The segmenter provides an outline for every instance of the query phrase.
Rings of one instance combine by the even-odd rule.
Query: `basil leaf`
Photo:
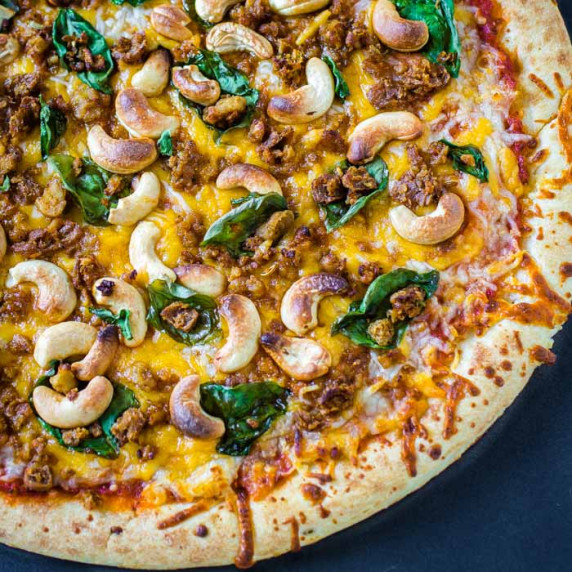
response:
[[[276,193],[270,193],[263,195],[252,193],[245,198],[233,203],[238,205],[213,223],[207,231],[201,244],[203,246],[214,244],[225,246],[232,256],[236,257],[249,252],[242,249],[242,243],[262,224],[268,220],[273,213],[287,209],[286,198]]]
[[[448,146],[448,155],[452,160],[454,168],[459,171],[467,173],[476,177],[482,182],[488,182],[489,172],[482,154],[478,148],[472,145],[460,146],[454,144],[442,138],[440,142]],[[472,165],[464,160],[467,156],[471,157],[475,165]]]
[[[439,274],[436,270],[421,274],[411,270],[401,268],[380,276],[371,283],[364,298],[360,301],[356,301],[351,304],[347,313],[335,321],[331,329],[332,335],[341,333],[348,337],[355,344],[371,348],[385,350],[394,348],[400,341],[410,320],[404,320],[395,324],[395,334],[391,343],[385,346],[381,346],[373,340],[367,331],[370,323],[385,318],[391,305],[389,299],[392,294],[408,286],[416,285],[423,289],[428,300],[437,290],[439,279]]]
[[[170,131],[166,129],[161,135],[157,143],[158,149],[161,156],[169,157],[173,155],[173,146],[172,137]]]
[[[454,18],[454,0],[392,0],[401,16],[407,19],[424,21],[428,27],[429,33],[429,39],[422,51],[431,62],[443,64],[452,77],[458,77],[460,69],[461,60],[460,58],[461,46]],[[449,55],[443,62],[443,54]]]
[[[113,4],[118,5],[122,5],[126,3],[127,3],[134,7],[142,5],[146,0],[111,0]]]
[[[0,186],[0,192],[5,192],[9,191],[10,187],[10,180],[8,176],[6,174],[1,185]]]
[[[90,453],[110,459],[117,458],[120,450],[119,444],[111,432],[111,428],[115,422],[126,410],[140,405],[132,390],[122,385],[113,383],[114,392],[111,403],[99,419],[103,434],[99,437],[90,437],[83,440],[76,446],[66,445],[63,440],[62,430],[51,425],[39,417],[33,402],[33,392],[29,398],[29,402],[42,428],[55,438],[59,444],[68,449],[83,453]],[[59,362],[54,360],[50,365],[50,369],[39,378],[34,387],[43,386],[49,386],[49,379],[57,373]]]
[[[67,127],[67,120],[65,115],[59,110],[48,105],[40,95],[40,103],[41,107],[40,114],[40,136],[42,160],[46,160],[51,150],[56,147]]]
[[[109,324],[118,326],[125,340],[132,340],[133,338],[132,332],[129,319],[130,315],[130,310],[126,309],[121,309],[117,315],[107,309],[101,309],[90,307],[89,311],[104,321]]]
[[[354,204],[350,205],[346,204],[345,199],[340,201],[321,206],[326,215],[325,224],[327,232],[330,232],[344,225],[360,211],[374,198],[382,193],[386,189],[388,182],[388,168],[383,158],[377,157],[374,161],[364,166],[367,171],[378,183],[378,187],[368,194],[360,197]],[[351,166],[346,160],[338,165],[343,171],[347,170]]]
[[[343,100],[350,95],[350,91],[348,86],[341,72],[335,63],[333,59],[329,56],[323,56],[322,59],[328,66],[332,72],[334,78],[335,86],[335,93],[339,98]]]
[[[254,441],[269,429],[274,420],[285,413],[288,405],[287,400],[290,392],[286,389],[273,382],[260,382],[229,387],[213,383],[200,385],[201,406],[209,414],[224,420],[226,431],[217,445],[217,451],[223,454],[235,456],[247,455]]]
[[[20,9],[17,3],[10,0],[0,0],[0,30],[5,30],[9,21],[18,13],[19,13]]]
[[[90,87],[106,94],[110,94],[114,91],[108,84],[110,76],[114,70],[114,61],[110,50],[103,36],[88,22],[73,10],[68,8],[59,10],[58,15],[53,25],[53,42],[61,62],[66,69],[71,70],[65,57],[69,49],[62,39],[66,36],[80,37],[84,32],[87,37],[87,47],[93,56],[102,56],[105,62],[105,69],[101,71],[78,71],[79,78]]]
[[[198,14],[196,10],[196,0],[183,0],[183,7],[186,12],[191,19],[202,27],[208,29],[214,26],[215,24],[202,19]]]
[[[150,303],[150,307],[147,316],[147,321],[156,329],[167,334],[175,340],[188,345],[192,345],[203,341],[218,328],[218,315],[215,302],[212,298],[197,293],[181,285],[166,280],[156,279],[147,288]],[[196,324],[192,330],[188,332],[178,329],[161,317],[162,310],[174,302],[180,302],[198,311],[199,317]]]

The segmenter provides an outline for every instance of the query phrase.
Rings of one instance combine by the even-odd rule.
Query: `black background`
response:
[[[516,402],[485,436],[454,465],[422,489],[384,512],[300,552],[257,564],[256,572],[325,572],[355,570],[361,572],[497,572],[572,572],[572,351],[572,322],[557,336],[554,350],[559,357],[556,365],[539,369]],[[104,572],[112,569],[55,560],[0,546],[0,572],[27,572],[35,570],[46,572]],[[572,0],[559,0],[560,7],[572,29]],[[234,568],[217,569],[231,572]]]

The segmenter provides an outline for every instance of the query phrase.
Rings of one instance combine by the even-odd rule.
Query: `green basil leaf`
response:
[[[147,316],[147,321],[156,329],[167,334],[175,340],[188,345],[192,345],[203,341],[216,331],[218,327],[218,316],[216,303],[212,298],[197,293],[181,285],[166,280],[156,279],[147,288],[150,303],[150,307]],[[174,302],[182,302],[199,312],[199,317],[195,326],[191,331],[185,332],[176,328],[161,317],[162,310]]]
[[[201,406],[209,414],[224,420],[226,431],[216,447],[219,453],[235,456],[247,455],[254,441],[269,429],[273,421],[286,412],[288,404],[287,400],[290,392],[286,389],[273,382],[260,382],[229,387],[213,383],[200,385]]]
[[[127,3],[134,7],[142,5],[146,0],[111,0],[113,4],[118,5],[122,5],[126,3]]]
[[[364,298],[360,301],[356,301],[351,304],[347,313],[335,321],[331,330],[332,335],[342,333],[356,344],[372,348],[385,350],[395,348],[400,341],[410,320],[404,320],[395,325],[395,334],[392,343],[382,347],[374,341],[367,331],[370,323],[385,317],[390,307],[389,299],[392,294],[408,286],[417,285],[425,291],[427,301],[437,290],[439,279],[439,274],[436,270],[421,274],[411,270],[401,268],[380,276],[371,283]]]
[[[196,0],[183,0],[183,7],[186,12],[191,19],[202,27],[208,29],[214,26],[215,24],[202,19],[198,14],[196,10]]]
[[[487,182],[489,177],[489,172],[482,154],[478,148],[472,145],[460,146],[454,144],[442,138],[440,142],[448,146],[448,155],[452,160],[454,168],[459,171],[467,173],[476,177],[482,182]],[[475,165],[470,165],[462,159],[467,155],[473,158]]]
[[[90,307],[89,309],[91,313],[95,315],[107,323],[119,327],[125,340],[132,340],[133,338],[129,317],[130,317],[130,310],[126,309],[121,309],[117,315],[107,309],[96,308]]]
[[[452,77],[458,77],[461,63],[460,55],[461,46],[454,18],[454,0],[392,0],[401,16],[407,19],[424,21],[428,25],[429,39],[422,51],[431,62],[443,64]],[[443,62],[443,54],[448,54],[447,58]]]
[[[49,106],[40,95],[41,112],[40,110],[40,136],[42,160],[46,160],[51,150],[56,147],[65,131],[67,126],[67,120],[64,114],[57,109]]]
[[[105,69],[101,71],[84,71],[78,72],[79,78],[90,87],[106,94],[110,94],[114,91],[108,84],[109,79],[114,70],[114,61],[110,50],[103,36],[88,22],[73,10],[68,8],[59,10],[58,15],[53,25],[53,42],[61,62],[66,69],[70,69],[65,59],[68,49],[62,38],[66,36],[73,36],[78,37],[83,33],[87,34],[88,42],[87,47],[94,56],[103,56],[105,63]]]
[[[20,10],[19,5],[15,2],[11,0],[0,0],[0,30],[4,30],[8,23]]]
[[[9,191],[10,187],[10,180],[8,176],[6,175],[5,175],[2,183],[0,186],[0,192],[5,192]]]
[[[386,189],[388,182],[388,168],[383,158],[377,157],[374,161],[364,166],[367,171],[378,183],[378,187],[368,194],[361,196],[354,204],[349,205],[343,200],[321,206],[326,215],[325,224],[327,232],[330,232],[344,225],[360,211],[374,198],[380,195]],[[346,160],[336,166],[345,171],[351,166]]]
[[[332,72],[334,78],[335,86],[335,93],[339,98],[343,100],[350,95],[350,91],[348,86],[341,72],[334,61],[330,56],[323,56],[322,59],[329,67]]]
[[[170,131],[166,129],[161,135],[157,143],[158,149],[161,156],[169,157],[173,155],[173,146],[172,137]]]
[[[76,446],[69,446],[64,443],[62,435],[62,430],[51,425],[38,416],[33,403],[33,392],[29,398],[29,402],[42,428],[56,439],[60,445],[68,449],[83,453],[90,453],[110,459],[117,458],[120,450],[119,444],[111,432],[111,428],[115,422],[127,409],[141,406],[132,390],[122,385],[113,383],[114,391],[112,401],[98,421],[101,425],[103,434],[99,437],[90,437],[83,440]],[[34,387],[42,386],[49,386],[49,379],[57,373],[59,362],[54,360],[50,365],[50,369],[39,378]]]
[[[242,243],[262,224],[268,220],[273,213],[287,209],[287,203],[284,197],[276,193],[270,193],[263,195],[252,193],[245,198],[240,200],[240,204],[214,222],[207,231],[200,246],[212,244],[225,246],[232,256],[236,257],[249,252],[242,249]]]

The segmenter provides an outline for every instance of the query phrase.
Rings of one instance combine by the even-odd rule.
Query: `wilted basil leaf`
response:
[[[177,341],[190,345],[203,341],[218,328],[218,315],[215,302],[212,298],[197,293],[181,285],[166,280],[156,279],[147,288],[150,302],[150,306],[147,316],[147,320],[154,328],[167,334]],[[191,331],[187,332],[178,329],[172,324],[168,322],[161,317],[162,310],[174,302],[180,302],[198,311],[199,315],[197,322]]]
[[[334,61],[330,56],[323,56],[322,59],[329,67],[332,72],[334,78],[335,86],[335,93],[339,98],[343,100],[350,95],[350,91],[348,86],[341,72]]]
[[[87,47],[93,56],[102,56],[105,63],[103,71],[91,71],[87,70],[78,72],[79,79],[94,89],[107,94],[112,94],[112,88],[108,84],[109,78],[114,70],[114,63],[111,52],[103,36],[88,22],[72,9],[60,9],[57,17],[53,25],[53,42],[61,62],[66,69],[71,70],[65,57],[69,50],[62,38],[68,36],[79,38],[84,32],[87,38]]]
[[[121,5],[125,3],[127,3],[134,7],[142,5],[146,0],[111,0],[113,4],[117,5]]]
[[[2,183],[0,186],[0,192],[5,192],[9,191],[10,187],[10,180],[8,176],[6,175],[5,175]]]
[[[11,0],[0,0],[0,31],[5,30],[9,21],[18,13],[19,13],[20,9],[17,3]]]
[[[59,110],[48,105],[44,100],[40,95],[41,112],[40,110],[40,138],[42,159],[46,160],[51,150],[56,147],[66,129],[67,124],[67,120],[64,114]]]
[[[157,143],[160,155],[167,157],[173,156],[173,146],[172,137],[170,131],[166,129],[161,135]]]
[[[462,146],[458,146],[442,138],[440,142],[448,146],[448,156],[452,158],[454,169],[467,173],[476,177],[482,182],[487,182],[489,175],[488,169],[486,166],[484,158],[481,152],[477,147],[470,145]]]
[[[385,318],[391,305],[389,299],[392,294],[408,286],[415,285],[423,289],[428,300],[437,290],[439,279],[439,274],[436,270],[421,274],[411,270],[401,268],[380,276],[371,283],[364,298],[360,301],[355,301],[350,305],[348,313],[336,320],[331,329],[332,336],[341,332],[356,344],[376,349],[392,349],[400,342],[410,320],[403,320],[395,325],[395,334],[392,343],[385,346],[381,346],[373,340],[367,331],[370,323]]]
[[[273,421],[287,410],[289,391],[273,382],[258,382],[229,387],[212,383],[200,385],[201,406],[209,414],[224,420],[226,431],[216,447],[219,453],[235,456],[247,455],[254,441],[269,429]]]
[[[121,309],[117,315],[107,309],[96,308],[90,307],[89,309],[91,313],[95,315],[107,323],[119,327],[125,340],[132,340],[133,338],[129,317],[130,317],[130,310],[126,309]]]

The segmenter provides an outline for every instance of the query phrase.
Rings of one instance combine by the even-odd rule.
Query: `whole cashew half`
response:
[[[95,342],[83,360],[71,364],[71,370],[77,379],[84,381],[88,381],[97,376],[105,374],[112,362],[119,345],[119,339],[118,328],[114,325],[107,325],[99,331]]]
[[[216,23],[222,20],[227,10],[234,5],[239,3],[243,0],[196,0],[195,7],[198,16],[203,20],[210,23]]]
[[[219,53],[227,53],[239,51],[246,51],[260,59],[266,59],[271,58],[274,52],[272,45],[265,37],[244,25],[233,22],[224,22],[214,26],[209,32],[206,37],[206,47],[211,51]]]
[[[192,32],[186,27],[191,21],[191,20],[183,9],[169,4],[164,4],[156,7],[152,10],[151,17],[151,24],[154,30],[165,37],[181,42],[191,39],[193,36]]]
[[[115,139],[109,136],[100,125],[95,125],[90,129],[87,139],[88,148],[92,159],[101,167],[113,173],[122,174],[134,174],[144,169],[156,160],[157,152],[154,141],[148,138],[132,139]]]
[[[92,289],[92,293],[95,300],[98,304],[109,307],[116,315],[123,309],[129,310],[129,323],[133,338],[130,340],[123,338],[123,343],[128,347],[136,347],[142,343],[147,332],[146,307],[143,297],[135,287],[122,280],[111,277],[104,277],[95,282]]]
[[[129,246],[129,256],[131,264],[139,274],[147,274],[149,282],[159,279],[167,279],[172,281],[176,281],[176,275],[174,271],[168,267],[161,261],[156,253],[155,249],[161,235],[161,231],[153,222],[143,221],[136,226],[131,236]]]
[[[231,294],[221,299],[220,313],[227,321],[229,332],[225,345],[216,353],[214,361],[217,370],[224,373],[231,373],[239,370],[246,366],[254,357],[258,349],[258,342],[261,331],[261,320],[255,305],[251,300],[241,295]]]
[[[270,5],[273,11],[283,16],[295,16],[310,13],[318,10],[324,7],[330,3],[330,0],[270,0]]]
[[[0,223],[0,262],[2,261],[6,253],[7,249],[7,241],[5,232],[2,225]]]
[[[36,301],[36,308],[45,313],[51,321],[55,322],[64,320],[74,311],[77,301],[77,297],[71,281],[67,273],[56,265],[47,261],[37,260],[31,260],[18,263],[10,269],[6,283],[8,289],[24,282],[31,282],[37,286],[38,294]]]
[[[169,52],[164,49],[158,49],[152,52],[140,70],[134,74],[131,81],[131,85],[142,92],[146,97],[154,97],[160,95],[164,90],[169,82],[170,58]]]
[[[178,129],[180,122],[178,118],[174,116],[165,115],[153,109],[150,105],[145,95],[139,90],[135,88],[128,88],[119,92],[116,98],[115,105],[117,118],[133,137],[148,137],[156,139],[160,137],[163,132],[168,131],[172,134]]]
[[[343,278],[332,274],[318,273],[303,277],[293,283],[283,297],[281,305],[281,320],[287,328],[299,335],[303,335],[318,325],[318,304],[325,296],[343,293],[348,287],[348,282]]]
[[[363,164],[372,161],[377,153],[390,141],[394,139],[408,141],[419,137],[423,131],[423,124],[417,116],[407,111],[399,111],[395,112],[383,112],[361,122],[356,126],[349,138],[349,147],[346,158],[353,164]]]
[[[329,66],[319,58],[313,57],[306,63],[306,71],[307,85],[302,87],[287,95],[272,97],[267,108],[268,115],[273,119],[281,123],[292,124],[306,123],[314,120],[324,115],[330,108],[334,100],[334,81]]]
[[[91,380],[85,388],[77,393],[72,400],[46,386],[35,387],[33,394],[34,407],[41,418],[52,426],[63,429],[71,429],[89,425],[98,419],[105,412],[113,397],[113,387],[109,380],[102,376],[97,376]]]
[[[260,342],[266,351],[282,370],[291,377],[300,381],[310,381],[326,374],[331,366],[331,356],[329,351],[319,343],[307,338],[292,337],[271,333],[267,333],[261,337]]]
[[[429,32],[427,24],[420,20],[409,20],[402,18],[399,14],[395,5],[389,0],[378,0],[375,6],[372,16],[372,23],[374,31],[377,36],[382,43],[394,50],[404,52],[408,52],[417,51],[423,48],[428,41],[429,37]]]
[[[87,355],[97,339],[97,330],[90,325],[80,322],[67,321],[50,327],[43,331],[41,335],[37,339],[34,350],[34,359],[42,368],[47,368],[52,360],[56,360],[60,361],[75,356],[83,356]]]
[[[169,407],[171,420],[178,429],[186,435],[196,438],[207,439],[213,439],[221,437],[225,431],[225,426],[223,421],[206,413],[202,408],[200,404],[200,378],[195,375],[191,375],[180,380],[174,388],[170,398]]]
[[[119,199],[116,207],[110,209],[108,220],[111,224],[128,226],[133,225],[144,218],[156,208],[160,198],[161,185],[160,181],[154,173],[150,172],[144,172],[133,184],[134,192],[126,197]]]
[[[239,163],[223,169],[218,176],[215,184],[219,188],[225,190],[243,187],[247,189],[250,193],[265,194],[272,193],[283,194],[279,183],[276,178],[263,168],[247,163]]]
[[[186,287],[200,294],[215,298],[221,295],[225,290],[227,281],[225,275],[216,269],[208,265],[202,264],[192,264],[176,267],[174,271],[180,283]]]
[[[172,80],[173,84],[180,92],[185,97],[191,101],[204,106],[208,106],[213,104],[220,98],[221,90],[218,81],[209,79],[200,72],[198,66],[194,65],[189,65],[182,67],[174,67],[172,70]]]
[[[396,232],[403,238],[416,244],[425,245],[432,245],[440,243],[453,236],[463,224],[465,212],[464,204],[457,194],[451,193],[444,193],[440,199],[437,207],[432,213],[422,216],[418,216],[405,206],[401,205],[390,210],[390,220]]]

